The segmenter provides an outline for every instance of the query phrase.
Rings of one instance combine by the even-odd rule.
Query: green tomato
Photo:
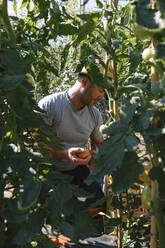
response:
[[[31,76],[28,72],[26,75],[26,78],[27,82],[33,85],[34,81],[33,76],[32,78],[32,74]]]
[[[150,59],[153,55],[152,52],[152,48],[150,47],[146,48],[145,48],[142,54],[142,57],[144,61],[146,61]]]
[[[32,241],[31,243],[32,247],[37,247],[38,243],[37,241]]]

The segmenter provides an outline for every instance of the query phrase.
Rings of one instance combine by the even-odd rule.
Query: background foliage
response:
[[[25,8],[26,15],[22,18],[17,16],[9,17],[7,11],[7,0],[3,0],[0,4],[1,39],[0,62],[0,176],[1,220],[0,224],[1,246],[5,248],[12,247],[31,247],[31,241],[37,241],[38,247],[52,247],[52,243],[46,234],[48,225],[53,230],[59,231],[76,241],[91,235],[95,232],[89,216],[82,211],[85,206],[76,198],[87,194],[69,183],[71,178],[60,173],[55,170],[56,163],[43,148],[44,143],[60,150],[60,142],[55,135],[45,125],[40,117],[37,101],[43,96],[55,91],[59,91],[67,88],[74,83],[75,76],[72,72],[79,71],[84,65],[91,71],[91,75],[95,75],[92,65],[101,65],[105,72],[104,78],[106,83],[109,70],[115,73],[111,67],[111,61],[115,61],[115,70],[116,75],[108,86],[106,99],[98,105],[102,111],[105,123],[104,131],[105,140],[95,161],[95,167],[88,179],[88,183],[95,179],[102,179],[104,175],[112,175],[113,206],[117,209],[121,209],[123,193],[127,193],[129,188],[134,187],[140,184],[139,175],[144,171],[146,162],[152,166],[149,175],[151,180],[157,183],[157,191],[155,197],[150,204],[153,212],[157,219],[159,234],[159,242],[163,245],[164,221],[164,159],[164,127],[165,121],[164,106],[165,102],[164,95],[165,75],[164,50],[164,24],[165,8],[163,0],[155,1],[154,7],[151,7],[151,1],[138,0],[121,7],[116,0],[109,3],[97,1],[98,11],[80,14],[70,9],[65,1],[58,2],[54,0],[44,1],[22,1],[21,6]],[[144,61],[142,57],[142,51],[150,45],[152,39],[156,40],[156,53],[153,60]],[[133,236],[135,221],[122,227],[126,230],[133,230],[129,238],[139,244],[144,241],[140,235]],[[157,69],[159,75],[159,79],[153,86],[151,82],[151,66]],[[136,202],[134,198],[133,203],[127,202],[127,207],[123,210],[131,219],[131,210]],[[42,142],[38,152],[35,145],[34,136],[39,137]],[[116,121],[113,103],[118,102],[119,117]],[[141,220],[139,225],[139,231],[145,220]],[[124,223],[117,219],[116,225]],[[15,10],[18,2],[14,1]],[[145,154],[141,154],[145,146]],[[111,224],[116,219],[111,218]],[[156,164],[154,157],[158,158]]]

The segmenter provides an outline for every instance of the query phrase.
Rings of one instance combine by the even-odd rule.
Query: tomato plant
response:
[[[121,217],[126,216],[130,226],[124,218],[111,219],[111,225],[122,226],[125,231],[131,233],[132,242],[142,242],[140,229],[148,220],[139,219],[135,221],[132,216],[139,204],[138,199],[128,199],[126,207],[122,206],[123,202],[123,193],[140,184],[139,177],[143,172],[145,163],[153,165],[148,174],[152,182],[157,182],[156,194],[151,204],[152,210],[157,220],[160,248],[164,245],[164,169],[165,158],[164,135],[165,116],[164,111],[165,74],[164,53],[165,49],[164,38],[165,9],[163,0],[155,1],[148,1],[138,0],[121,7],[116,0],[111,1],[111,5],[97,0],[98,10],[92,12],[74,15],[65,9],[65,1],[57,2],[53,0],[47,1],[33,1],[33,6],[30,6],[30,0],[21,2],[27,9],[26,18],[9,17],[7,13],[7,1],[3,0],[0,4],[1,21],[3,25],[1,33],[0,66],[0,133],[1,189],[0,193],[1,203],[1,246],[5,248],[29,247],[32,241],[37,242],[38,247],[52,247],[52,243],[42,231],[49,225],[54,229],[68,236],[74,241],[89,236],[94,232],[89,216],[82,212],[83,207],[77,199],[83,193],[70,184],[70,177],[66,177],[55,170],[56,161],[52,160],[41,145],[36,152],[34,137],[36,132],[42,142],[60,149],[60,142],[54,133],[46,127],[40,117],[36,101],[42,96],[50,92],[68,87],[73,83],[74,76],[70,72],[80,71],[85,66],[94,80],[100,78],[98,66],[102,67],[104,72],[103,81],[107,87],[106,93],[107,97],[99,106],[102,110],[105,124],[103,132],[105,136],[105,140],[95,160],[94,168],[87,182],[102,179],[105,175],[112,176],[111,188],[114,195],[113,204],[118,210],[122,208]],[[156,40],[156,46],[152,54],[153,60],[143,60],[143,52],[150,44],[152,39]],[[153,86],[151,78],[153,67],[160,76]],[[159,159],[155,165],[155,157]],[[134,232],[137,227],[139,228],[137,233]]]

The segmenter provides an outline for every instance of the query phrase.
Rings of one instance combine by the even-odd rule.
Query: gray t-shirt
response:
[[[101,114],[97,108],[93,106],[92,107],[86,106],[82,110],[77,110],[67,97],[67,92],[63,92],[61,93],[55,93],[45,97],[41,100],[38,105],[42,109],[46,111],[44,118],[45,122],[55,131],[57,135],[62,141],[61,146],[62,144],[62,149],[67,149],[73,147],[84,147],[87,143],[89,138],[96,140],[102,137],[102,135],[99,130],[100,126],[103,122]],[[61,171],[70,170],[75,168],[76,166],[67,160],[63,159],[57,164],[57,169]]]

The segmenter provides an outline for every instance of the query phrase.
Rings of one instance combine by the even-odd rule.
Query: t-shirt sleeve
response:
[[[103,123],[103,119],[101,114],[99,110],[97,108],[97,111],[95,113],[95,122],[96,124],[94,129],[91,135],[91,139],[95,140],[99,139],[103,137],[102,133],[100,131],[100,127]]]
[[[53,106],[55,106],[55,98],[48,96],[45,97],[39,101],[38,105],[41,109],[45,111],[45,112],[41,114],[43,118],[43,119],[47,125],[52,126],[54,121],[54,110]]]

